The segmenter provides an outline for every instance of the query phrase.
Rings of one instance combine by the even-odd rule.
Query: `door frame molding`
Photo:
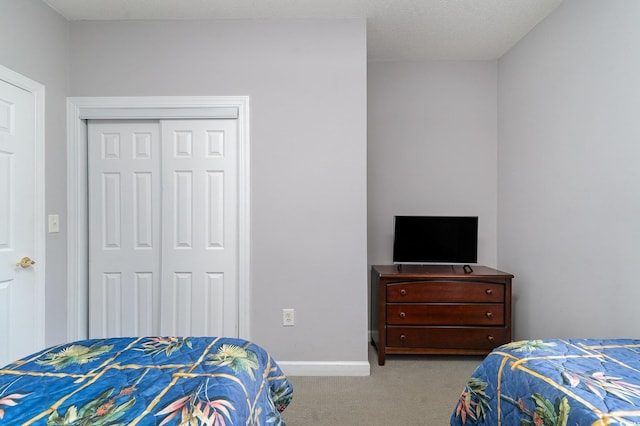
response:
[[[239,338],[250,339],[250,130],[250,100],[248,96],[201,96],[171,97],[67,97],[67,225],[68,232],[67,253],[67,340],[72,341],[88,338],[88,196],[87,125],[86,118],[99,116],[103,118],[150,119],[175,118],[185,119],[194,118],[220,118],[216,111],[226,115],[230,109],[237,110],[238,130],[238,243],[237,330]]]
[[[45,185],[46,181],[45,170],[45,86],[29,78],[10,69],[0,65],[0,79],[14,86],[33,94],[35,103],[35,132],[34,136],[35,162],[33,196],[34,194],[34,251],[32,255],[37,261],[38,266],[33,268],[33,273],[35,277],[35,293],[33,303],[34,320],[36,339],[40,347],[45,347],[45,326],[46,264],[46,198]]]

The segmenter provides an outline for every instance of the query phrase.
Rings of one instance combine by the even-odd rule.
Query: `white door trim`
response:
[[[250,135],[250,109],[248,96],[224,97],[199,97],[73,97],[67,99],[67,191],[68,195],[67,216],[68,237],[67,252],[67,277],[68,281],[67,296],[67,340],[71,341],[88,338],[88,222],[87,172],[87,130],[86,121],[83,117],[101,110],[106,114],[115,110],[129,118],[136,118],[141,112],[149,118],[167,118],[168,115],[180,112],[180,118],[204,118],[196,116],[188,117],[190,112],[221,108],[237,108],[238,114],[238,241],[239,245],[238,294],[238,331],[241,338],[250,339]],[[156,117],[148,117],[150,110],[155,111]]]
[[[36,335],[35,339],[43,348],[45,344],[45,295],[46,245],[45,219],[46,215],[45,194],[45,87],[41,84],[0,65],[0,79],[26,91],[33,94],[35,99],[35,148],[34,203],[35,210],[34,214],[35,220],[34,227],[34,259],[38,262],[38,267],[34,268],[36,293],[34,299],[33,311],[35,316]]]

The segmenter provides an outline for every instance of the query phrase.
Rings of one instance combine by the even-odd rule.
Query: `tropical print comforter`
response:
[[[276,363],[265,350],[254,344],[241,339],[200,337],[140,337],[85,340],[49,348],[8,365],[0,370],[0,424],[21,425],[210,425],[285,425],[280,413],[292,399],[292,387]]]
[[[450,425],[551,425],[556,426],[573,425],[640,425],[640,340],[617,339],[613,340],[550,340],[518,341],[498,347],[486,357],[472,375],[458,401],[451,417]]]

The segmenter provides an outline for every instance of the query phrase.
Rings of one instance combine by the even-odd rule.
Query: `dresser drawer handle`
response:
[[[488,319],[492,319],[493,317],[493,313],[491,312],[486,312],[486,316]]]
[[[491,289],[486,289],[485,291],[488,296],[489,294],[489,296],[493,294],[493,290]]]
[[[406,337],[403,333],[400,337],[400,339],[403,343],[404,342],[406,341]]]
[[[401,296],[405,296],[407,292],[406,291],[405,289],[401,289],[400,292],[400,294]]]
[[[399,316],[401,319],[405,319],[406,318],[406,314],[405,312],[401,312],[399,315]]]
[[[490,336],[487,336],[487,340],[490,342],[493,342],[494,341],[494,337],[492,335],[488,335]]]

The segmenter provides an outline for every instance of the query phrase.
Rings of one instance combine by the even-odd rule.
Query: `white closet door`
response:
[[[177,121],[162,121],[163,157],[163,221],[161,333],[173,335],[216,335],[237,336],[238,227],[237,220],[237,122],[233,120],[205,120]]]
[[[161,243],[160,228],[161,190],[161,156],[159,123],[140,121],[89,121],[89,246],[90,252],[89,283],[89,334],[91,338],[127,336],[154,335],[159,332],[160,270]]]
[[[214,335],[237,336],[238,237],[237,208],[237,120],[167,120],[158,122],[122,121],[91,121],[89,126],[90,278],[89,337],[111,337],[127,335]]]

